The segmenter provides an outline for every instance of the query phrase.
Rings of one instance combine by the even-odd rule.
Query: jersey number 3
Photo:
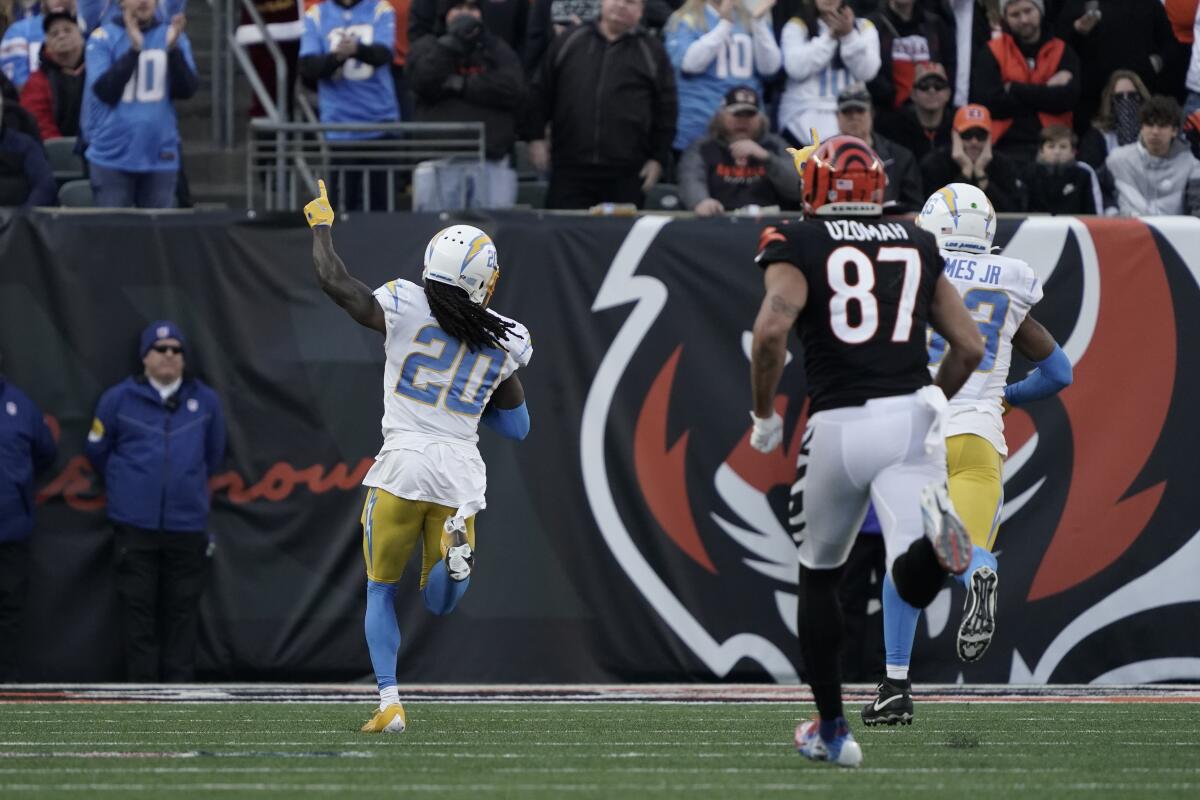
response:
[[[863,251],[853,246],[842,246],[833,251],[827,261],[827,280],[833,294],[830,300],[830,323],[833,332],[838,339],[848,344],[860,344],[874,338],[879,326],[879,303],[874,292],[876,282],[875,265]],[[876,258],[878,262],[896,262],[904,265],[904,274],[891,341],[896,342],[908,342],[912,331],[913,317],[921,276],[921,262],[919,250],[911,247],[880,247]],[[849,283],[847,272],[849,265],[854,265],[857,276],[856,283]],[[852,303],[858,307],[857,322],[851,322],[850,309]]]
[[[442,405],[449,411],[474,417],[481,413],[504,363],[504,352],[495,348],[472,351],[435,325],[427,325],[414,336],[414,343],[436,348],[429,352],[414,352],[409,354],[402,364],[395,392],[408,398],[430,406]]]

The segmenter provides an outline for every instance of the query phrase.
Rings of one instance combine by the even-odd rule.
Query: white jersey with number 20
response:
[[[405,499],[435,502],[474,513],[483,508],[487,474],[477,448],[479,418],[497,386],[530,360],[533,351],[527,328],[516,322],[501,347],[473,351],[441,329],[433,317],[423,288],[406,280],[395,280],[373,292],[384,312],[386,320],[384,389],[383,446],[363,485],[378,487]]]

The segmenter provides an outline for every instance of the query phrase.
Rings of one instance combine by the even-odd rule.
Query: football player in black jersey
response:
[[[983,356],[983,341],[960,296],[942,273],[943,263],[934,237],[908,220],[881,219],[886,174],[876,153],[859,138],[838,135],[821,144],[803,166],[804,221],[765,229],[756,261],[765,271],[765,296],[754,326],[751,359],[754,428],[750,444],[767,453],[782,440],[783,421],[772,408],[785,360],[788,333],[795,326],[803,346],[810,408],[792,493],[788,525],[799,543],[798,632],[806,676],[816,700],[818,717],[797,727],[795,741],[802,756],[856,767],[863,758],[843,715],[839,670],[842,621],[836,591],[842,569],[870,502],[875,504],[885,541],[888,568],[902,598],[921,609],[934,599],[948,573],[959,574],[969,567],[971,540],[953,511],[946,490],[946,459],[942,425],[948,399],[965,383]],[[950,347],[931,385],[926,347],[927,323],[943,335]]]

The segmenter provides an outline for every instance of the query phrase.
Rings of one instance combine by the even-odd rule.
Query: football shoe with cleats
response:
[[[970,567],[974,547],[965,527],[955,510],[944,482],[935,482],[924,487],[920,494],[920,500],[925,534],[932,544],[937,560],[944,570],[955,575],[960,575]]]
[[[460,582],[470,577],[474,562],[474,554],[469,542],[465,518],[454,516],[447,519],[444,527],[445,533],[443,539],[445,551],[444,557],[448,575],[452,580]]]
[[[859,767],[862,762],[861,748],[854,738],[845,719],[840,717],[837,721],[837,733],[829,742],[820,736],[820,722],[818,717],[797,725],[794,738],[794,743],[799,754],[811,760],[825,761],[845,767]]]
[[[962,661],[970,663],[980,660],[988,648],[995,632],[996,609],[998,576],[995,570],[987,566],[982,566],[973,571],[967,583],[967,593],[962,617],[957,636],[957,652]]]
[[[911,685],[908,680],[896,681],[886,678],[876,686],[877,691],[875,699],[865,705],[861,713],[863,723],[868,726],[885,725],[912,725],[914,710],[911,694]]]
[[[360,730],[366,733],[402,733],[406,728],[406,714],[401,704],[395,703],[381,709],[377,709],[369,721],[362,726]]]

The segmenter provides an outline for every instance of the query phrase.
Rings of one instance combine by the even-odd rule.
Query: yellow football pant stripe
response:
[[[969,434],[963,434],[946,438],[949,493],[954,507],[965,525],[973,543],[990,551],[994,543],[1003,496],[1002,471],[1002,458],[991,443],[981,437]]]
[[[446,520],[455,513],[456,509],[436,503],[399,498],[383,490],[373,487],[368,490],[361,518],[363,529],[363,554],[368,579],[382,583],[396,583],[401,579],[404,569],[418,542],[422,542],[422,567],[419,586],[424,587],[431,569],[443,557],[448,546],[444,539],[444,525]],[[475,549],[475,516],[466,519],[468,538],[471,548]]]

